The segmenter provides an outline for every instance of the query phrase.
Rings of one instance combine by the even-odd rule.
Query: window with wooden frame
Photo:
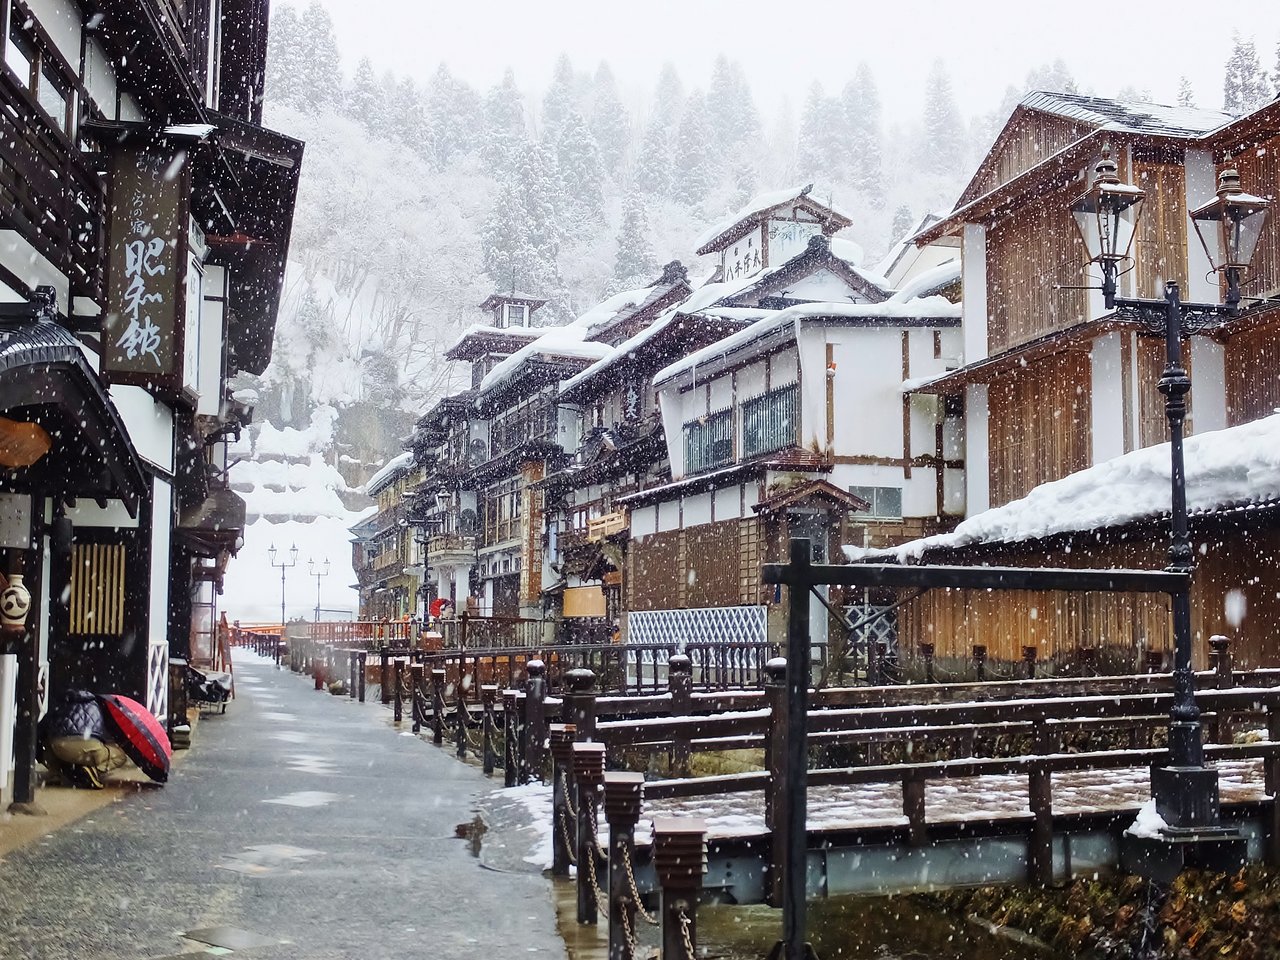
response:
[[[490,486],[485,489],[483,496],[484,540],[486,544],[495,544],[518,538],[520,529],[521,503],[521,486],[519,478],[513,478]]]
[[[5,13],[8,24],[5,51],[5,65],[18,83],[32,95],[35,103],[59,133],[74,141],[77,135],[79,103],[86,101],[78,68],[72,68],[41,28],[35,16],[20,3],[10,3]]]
[[[68,629],[72,635],[103,635],[120,636],[124,633],[126,565],[125,545],[120,544],[85,543],[73,545],[68,607],[69,618]]]
[[[748,458],[774,452],[797,443],[797,418],[798,384],[792,383],[742,402],[742,431],[743,457]]]

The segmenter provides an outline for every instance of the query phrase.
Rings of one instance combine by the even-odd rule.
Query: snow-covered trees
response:
[[[559,123],[554,146],[560,180],[564,186],[564,194],[567,211],[579,223],[598,221],[602,213],[604,169],[599,148],[584,118],[575,110],[571,110]]]
[[[706,100],[708,126],[714,151],[720,156],[732,157],[749,148],[759,140],[761,133],[760,119],[747,81],[740,65],[729,61],[723,54],[716,58]]]
[[[671,179],[670,147],[668,134],[664,124],[656,117],[647,127],[634,165],[633,178],[636,187],[647,194],[656,195],[666,195],[670,189]]]
[[[307,55],[297,58],[298,86],[296,102],[301,106],[315,110],[339,103],[341,84],[340,60],[331,17],[326,8],[316,0],[312,0],[301,16],[299,24],[298,43]]]
[[[485,98],[483,112],[484,123],[481,135],[481,157],[488,172],[492,175],[499,178],[510,170],[514,154],[527,135],[523,97],[516,85],[514,72],[508,68],[504,74],[502,82],[491,89]]]
[[[569,114],[577,109],[577,81],[570,61],[567,55],[562,53],[557,59],[551,84],[544,97],[541,121],[541,133],[545,141],[554,142],[559,132],[559,127]]]
[[[1257,108],[1271,99],[1275,92],[1267,75],[1260,62],[1253,40],[1245,40],[1235,34],[1233,38],[1233,49],[1225,66],[1223,107],[1228,113],[1241,114]]]
[[[599,148],[601,159],[607,172],[612,176],[616,176],[630,144],[631,132],[628,115],[619,97],[613,75],[607,63],[601,61],[593,80],[589,120],[589,126]]]
[[[695,91],[688,97],[672,146],[672,162],[671,195],[673,199],[688,204],[697,204],[704,199],[713,182],[712,154],[710,140],[710,132],[704,98],[700,91]]]
[[[859,64],[854,79],[846,84],[841,96],[846,134],[846,150],[851,181],[872,203],[883,202],[882,191],[881,105],[874,78],[864,61]]]
[[[424,149],[429,161],[438,169],[444,168],[455,154],[468,152],[479,147],[482,111],[479,95],[464,81],[454,76],[443,62],[430,81],[426,106],[426,128],[424,132]]]
[[[965,133],[947,70],[941,60],[935,60],[927,80],[923,122],[924,136],[918,154],[920,165],[925,171],[936,174],[946,174],[963,166],[965,151]]]
[[[1195,106],[1194,99],[1194,94],[1187,76],[1183,75],[1180,79],[1176,99],[1177,106],[1191,108]]]
[[[618,232],[617,249],[613,274],[619,290],[631,288],[650,279],[656,270],[656,260],[652,251],[646,206],[643,196],[633,192],[627,195],[623,202],[621,225]]]

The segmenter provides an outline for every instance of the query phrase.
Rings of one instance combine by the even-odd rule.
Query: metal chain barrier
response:
[[[569,778],[566,771],[562,769],[561,772],[562,790],[565,801],[565,806],[568,811],[569,816],[576,820],[577,816],[577,811],[572,801],[572,794],[570,790]]]
[[[690,930],[692,922],[684,908],[680,908],[677,916],[681,927],[680,932],[685,956],[685,960],[695,960],[694,948],[691,939]]]
[[[655,926],[659,926],[659,920],[645,910],[634,875],[629,846],[622,846],[622,862],[630,893],[631,898],[635,904],[637,912],[646,923]]]
[[[562,836],[562,841],[567,852],[568,859],[570,863],[576,865],[577,861],[575,850],[575,845],[572,841],[572,835],[568,827],[566,811],[565,807],[561,807],[559,811],[558,821]]]

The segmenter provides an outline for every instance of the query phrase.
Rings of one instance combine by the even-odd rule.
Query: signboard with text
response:
[[[111,381],[153,387],[175,394],[180,392],[184,375],[189,174],[185,151],[160,143],[119,149],[112,158],[112,208],[108,238],[108,285],[104,316],[102,348],[102,368]]]

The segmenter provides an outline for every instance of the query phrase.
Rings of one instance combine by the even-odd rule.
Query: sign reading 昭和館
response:
[[[161,143],[121,149],[113,157],[110,229],[108,236],[108,286],[104,317],[102,349],[103,370],[113,381],[180,389],[183,372],[185,301],[186,297],[188,176],[185,151]]]

